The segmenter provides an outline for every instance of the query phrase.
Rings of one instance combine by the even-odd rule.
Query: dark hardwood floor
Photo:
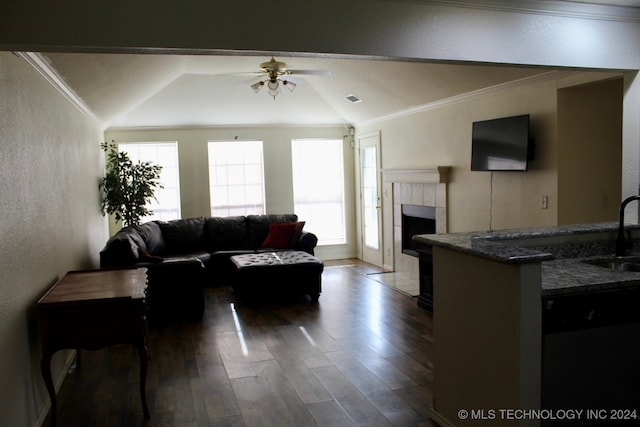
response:
[[[98,351],[82,351],[82,369],[69,372],[58,394],[58,426],[370,426],[436,426],[427,418],[432,398],[432,318],[430,313],[417,307],[416,300],[368,278],[366,274],[380,270],[356,260],[326,262],[323,277],[323,291],[318,304],[305,300],[264,302],[258,305],[237,301],[229,287],[206,288],[205,318],[200,322],[173,324],[160,328],[149,328],[148,340],[151,355],[147,383],[147,396],[152,418],[144,421],[138,388],[139,370],[137,352],[130,346],[116,346]]]

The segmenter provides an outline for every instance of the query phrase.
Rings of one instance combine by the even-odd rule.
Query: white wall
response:
[[[122,142],[177,141],[179,162],[182,218],[210,216],[207,141],[262,140],[265,166],[265,184],[266,212],[271,214],[294,213],[291,159],[291,139],[322,138],[344,140],[345,189],[347,228],[347,245],[321,246],[316,248],[316,255],[323,259],[348,258],[356,255],[355,211],[354,174],[353,168],[354,154],[348,139],[343,139],[348,130],[342,126],[308,127],[284,127],[222,127],[166,129],[112,129],[105,132],[105,140]],[[112,234],[120,227],[112,227]],[[320,175],[317,180],[323,180]]]
[[[558,224],[569,224],[618,220],[619,198],[621,193],[622,145],[622,96],[623,78],[576,86],[558,91],[558,134],[560,143],[558,147]]]
[[[49,402],[40,373],[41,342],[36,315],[36,302],[53,283],[68,270],[97,267],[98,253],[106,239],[106,222],[99,212],[98,183],[103,167],[99,146],[101,135],[95,123],[74,107],[22,59],[10,53],[0,53],[0,213],[0,319],[0,426],[32,426],[47,413]],[[60,382],[65,374],[66,352],[57,352],[52,361],[54,382]]]

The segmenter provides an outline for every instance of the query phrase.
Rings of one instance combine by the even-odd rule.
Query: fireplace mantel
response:
[[[442,183],[449,183],[449,178],[450,166],[438,166],[434,168],[422,169],[382,169],[383,182],[402,183],[431,183],[435,184]]]

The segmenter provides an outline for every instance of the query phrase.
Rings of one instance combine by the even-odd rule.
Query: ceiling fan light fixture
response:
[[[296,86],[296,85],[294,82],[286,80],[283,80],[283,85],[291,92],[293,92]]]
[[[264,83],[262,80],[251,85],[251,88],[255,91],[253,92],[258,93],[264,85]]]
[[[267,86],[270,92],[273,91],[277,91],[279,87],[279,84],[277,80],[273,79],[268,81]]]
[[[257,82],[251,85],[251,89],[256,93],[260,92],[260,88],[261,90],[263,85],[264,87],[264,82]]]
[[[276,96],[281,93],[281,86],[285,86],[292,93],[298,84],[289,80],[284,80],[280,78],[283,76],[288,76],[293,74],[312,75],[330,76],[333,74],[329,71],[317,70],[288,70],[285,63],[280,61],[276,61],[273,56],[271,60],[260,64],[260,69],[264,76],[264,80],[252,84],[251,87],[257,94],[263,86],[267,86],[269,95],[275,99]]]
[[[278,80],[273,79],[268,81],[267,82],[268,92],[270,96],[272,96],[275,101],[276,94],[277,95],[280,93],[279,84]]]

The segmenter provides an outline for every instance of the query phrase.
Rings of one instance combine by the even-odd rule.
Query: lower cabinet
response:
[[[419,261],[419,287],[420,291],[417,303],[419,307],[433,311],[433,261],[432,246],[427,245],[423,245],[418,249],[417,249]]]

